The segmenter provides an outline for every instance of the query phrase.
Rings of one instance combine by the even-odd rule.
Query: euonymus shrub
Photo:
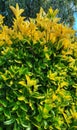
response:
[[[15,16],[13,19],[13,24],[10,28],[3,23],[4,16],[0,15],[0,130],[38,130],[77,130],[77,43],[74,39],[74,30],[65,26],[59,22],[59,18],[56,17],[58,10],[54,10],[53,11],[51,7],[46,14],[42,8],[41,8],[35,19],[24,20],[26,18],[21,16],[24,10],[19,8],[18,4],[16,4],[16,8],[10,7],[13,12]]]

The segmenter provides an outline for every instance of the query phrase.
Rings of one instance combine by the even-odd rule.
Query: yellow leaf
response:
[[[19,101],[24,101],[25,99],[25,97],[23,96],[21,96],[19,97],[18,98]]]
[[[70,41],[69,39],[64,38],[63,41],[63,45],[65,49],[69,47],[71,42]]]
[[[19,6],[17,2],[16,4],[16,8],[12,6],[10,6],[10,8],[13,12],[16,18],[18,18],[24,11],[24,9],[19,9]]]
[[[74,112],[72,116],[74,119],[77,119],[77,112]]]
[[[19,91],[21,94],[23,92],[21,88]]]
[[[58,97],[57,98],[56,94],[53,94],[52,96],[52,100],[55,101]]]
[[[72,105],[72,109],[70,109],[71,114],[74,119],[77,119],[77,112],[74,105]]]
[[[69,126],[69,125],[71,121],[69,117],[68,119],[68,117],[64,112],[62,113],[68,126]]]
[[[61,88],[65,86],[68,86],[68,82],[63,81],[63,82],[60,83],[60,86]]]
[[[19,81],[18,83],[23,86],[26,87],[26,85],[25,81]]]
[[[55,80],[56,75],[57,77],[57,72],[52,72],[50,69],[48,76],[47,77],[52,80]]]
[[[3,23],[3,20],[4,18],[1,14],[0,17],[0,25],[4,24]]]
[[[45,56],[47,60],[50,60],[50,57],[48,53],[45,53]]]
[[[34,87],[37,83],[38,82],[34,79],[29,79],[31,78],[27,75],[26,74],[27,85],[32,86],[33,85]]]
[[[1,75],[1,77],[2,77],[5,82],[8,78],[7,79],[5,75]]]
[[[44,46],[44,52],[47,52],[48,51],[48,47],[46,46]]]
[[[58,14],[59,10],[57,8],[54,12],[54,16],[56,16]]]

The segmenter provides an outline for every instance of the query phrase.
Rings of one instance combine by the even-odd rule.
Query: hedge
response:
[[[77,130],[77,43],[75,40],[75,31],[59,22],[59,18],[57,16],[58,10],[53,10],[51,7],[46,14],[42,8],[41,8],[35,19],[29,18],[29,20],[25,20],[27,19],[21,15],[24,10],[19,8],[19,4],[16,4],[16,7],[10,6],[10,7],[13,12],[15,16],[13,19],[13,24],[10,28],[3,23],[4,16],[0,15],[0,118],[0,130],[32,130],[36,129],[37,130]]]

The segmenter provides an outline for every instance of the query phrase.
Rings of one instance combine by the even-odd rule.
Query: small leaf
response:
[[[16,63],[20,64],[23,63],[19,60],[15,60]]]
[[[10,113],[9,109],[5,109],[4,111],[4,115],[8,118],[10,119],[11,115],[11,111]]]
[[[29,128],[27,127],[29,126],[23,123],[20,124],[25,128]]]
[[[1,77],[2,77],[5,82],[8,78],[7,79],[5,75],[1,75]]]
[[[19,81],[18,83],[23,86],[26,87],[26,85],[25,81]]]
[[[17,127],[17,123],[15,121],[13,130],[18,130]]]
[[[38,122],[41,122],[42,120],[42,115],[40,114],[36,117],[35,117]]]
[[[11,120],[4,121],[4,125],[10,125],[14,123],[15,119],[9,119]]]
[[[25,97],[24,96],[20,96],[19,95],[18,100],[21,101],[25,100]]]
[[[32,119],[32,124],[39,129],[40,129],[40,124],[34,119]]]
[[[23,111],[27,112],[28,108],[27,108],[26,104],[23,104],[22,106],[22,103],[20,107]]]
[[[26,120],[20,119],[21,123],[21,125],[25,128],[30,128],[30,125],[28,120],[24,121]]]
[[[1,105],[0,108],[0,112],[3,111],[3,107]]]
[[[44,129],[47,129],[48,125],[47,121],[45,119],[44,121]]]
[[[7,102],[3,100],[0,100],[0,104],[4,106],[5,107],[7,107]]]
[[[15,105],[12,109],[12,111],[14,111],[18,109],[18,105]]]
[[[39,93],[36,92],[32,94],[32,98],[33,97],[37,99],[44,99],[45,97],[45,96]]]

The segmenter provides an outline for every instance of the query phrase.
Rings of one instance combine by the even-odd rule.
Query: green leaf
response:
[[[20,130],[20,128],[17,123],[16,121],[14,124],[14,126],[13,130]]]
[[[26,62],[27,65],[31,68],[32,68],[32,64],[30,62]]]
[[[4,125],[10,125],[14,123],[15,121],[15,119],[9,119],[11,120],[4,121]]]
[[[0,60],[0,65],[1,67],[4,63],[4,61]]]
[[[42,120],[42,115],[40,114],[36,117],[35,117],[38,122],[41,122]]]
[[[44,99],[45,97],[45,96],[37,92],[35,92],[32,94],[32,98],[33,97],[37,99]]]
[[[43,124],[44,122],[44,129],[47,129],[48,128],[48,124],[46,120],[44,120]]]
[[[24,111],[27,112],[28,108],[27,108],[26,104],[21,104],[20,108]]]
[[[29,128],[29,126],[23,123],[20,124],[25,128]]]
[[[0,84],[0,89],[3,88],[2,84]],[[0,77],[1,79],[1,75]]]
[[[28,120],[20,119],[21,123],[21,125],[25,128],[30,128],[30,124]]]
[[[8,96],[6,96],[6,98],[10,103],[14,100]]]
[[[40,129],[40,123],[38,122],[34,119],[31,120],[31,121],[33,125],[39,129]]]
[[[0,104],[4,106],[5,107],[7,107],[7,101],[3,100],[0,100]]]
[[[13,60],[17,63],[20,64],[23,63],[19,60]]]
[[[11,111],[10,113],[9,109],[4,109],[4,115],[8,118],[10,119],[11,115]]]
[[[18,109],[18,105],[15,105],[12,109],[12,111],[14,111]]]
[[[1,128],[0,126],[0,130],[4,130]]]
[[[31,128],[29,127],[27,128],[25,129],[27,130],[31,130]]]
[[[0,112],[3,111],[3,107],[1,105],[0,108]]]

